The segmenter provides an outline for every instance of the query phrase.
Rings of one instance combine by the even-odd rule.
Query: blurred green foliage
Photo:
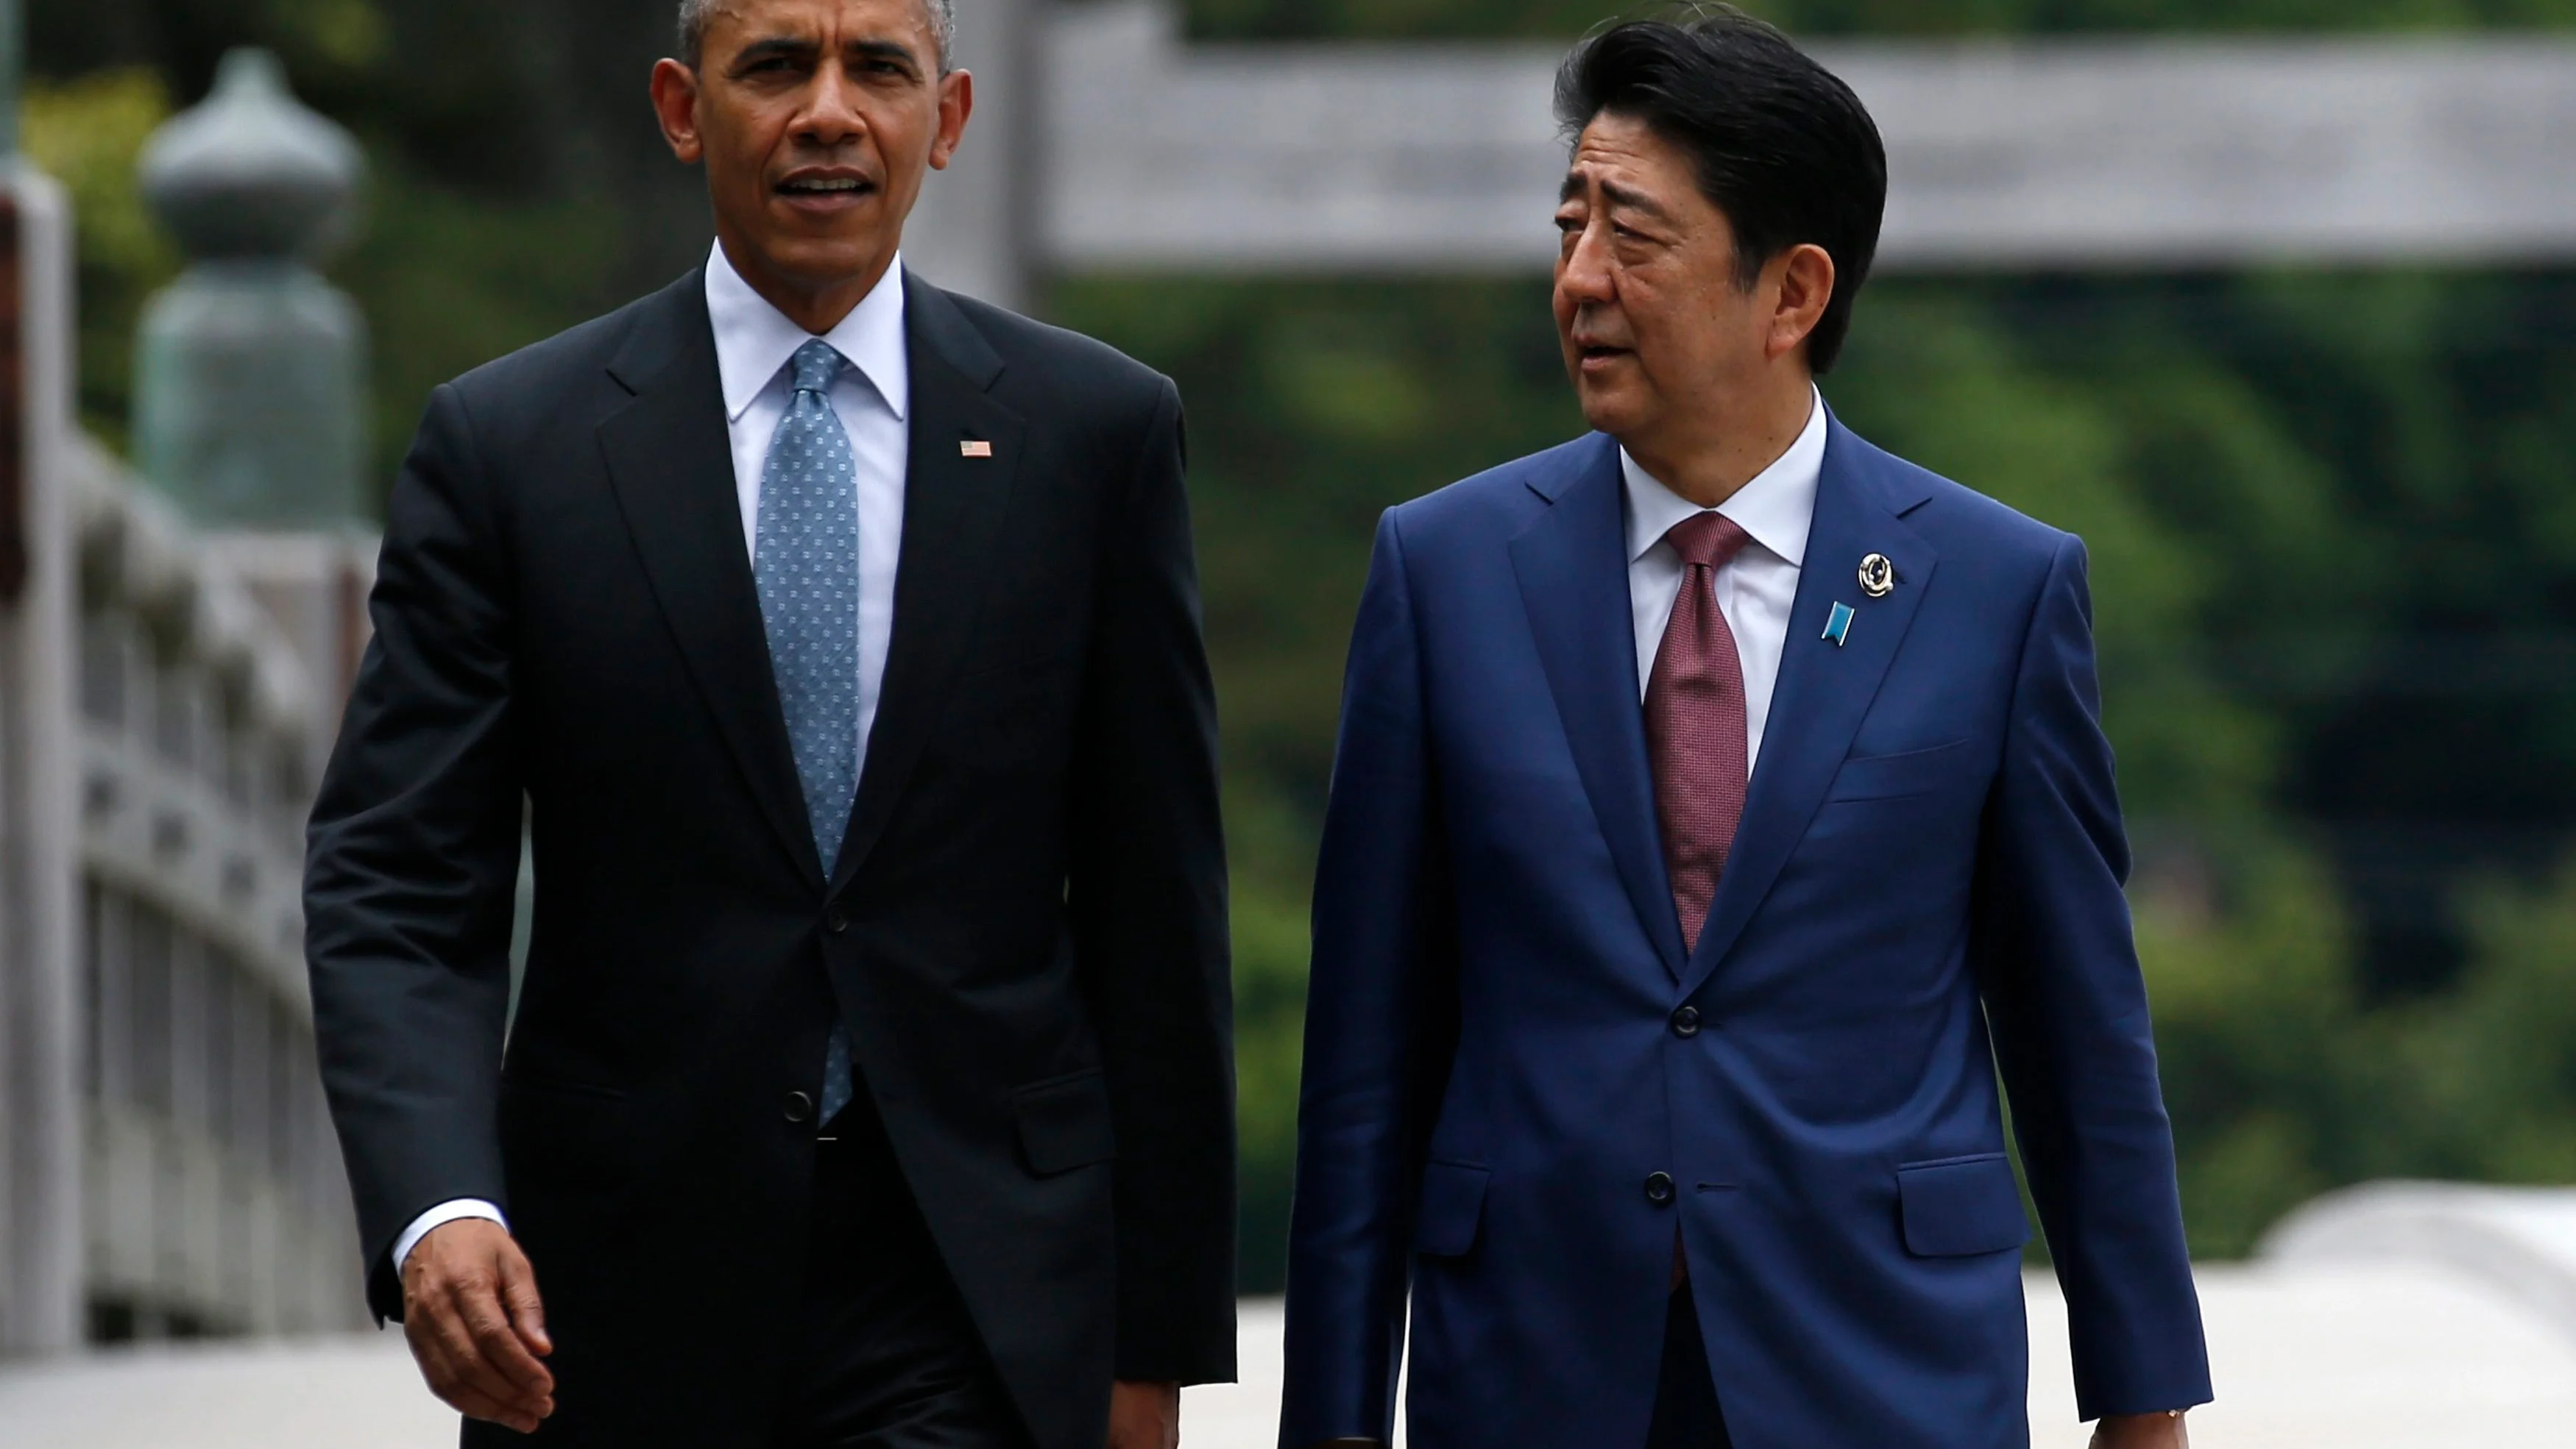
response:
[[[219,55],[232,45],[259,44],[279,52],[302,99],[356,131],[371,170],[357,242],[325,269],[357,298],[372,329],[377,477],[390,478],[434,384],[606,309],[634,291],[627,218],[605,168],[592,166],[592,185],[561,184],[582,136],[530,92],[547,74],[534,8],[497,0],[32,0],[26,5],[31,75],[23,105],[26,151],[71,189],[77,207],[82,419],[112,443],[127,432],[133,331],[145,296],[175,275],[180,259],[153,223],[134,185],[135,158],[154,127],[204,93]]]
[[[145,141],[171,111],[167,86],[156,73],[139,68],[96,73],[57,85],[37,84],[23,101],[21,144],[34,163],[67,185],[77,218],[78,390],[83,419],[98,434],[121,445],[129,410],[134,340],[144,298],[178,273],[178,251],[149,215],[133,182],[134,162]]]
[[[1863,299],[1850,355],[1826,391],[1846,420],[1877,441],[2089,540],[2107,704],[2141,862],[2133,893],[2199,1253],[2242,1254],[2281,1212],[2328,1186],[2392,1174],[2576,1182],[2576,867],[2552,874],[2576,819],[2576,274],[2279,272],[2248,275],[1882,278]],[[357,130],[374,166],[364,239],[330,268],[374,326],[380,477],[387,477],[434,382],[622,301],[675,272],[706,245],[693,179],[661,154],[640,102],[644,64],[665,45],[669,0],[31,0],[27,147],[79,203],[83,416],[104,437],[123,435],[132,322],[178,263],[133,194],[133,154],[174,103],[198,95],[225,45],[278,48],[307,99]],[[1188,397],[1209,625],[1224,707],[1236,912],[1247,1285],[1276,1286],[1287,1214],[1315,828],[1328,772],[1344,642],[1380,509],[1580,431],[1550,331],[1544,280],[1304,281],[1064,278],[1048,310],[1174,374]],[[2576,25],[2572,0],[1765,0],[1750,7],[1805,34],[2332,30]],[[1193,33],[1210,38],[1510,35],[1569,39],[1620,6],[1593,0],[1189,0]]]
[[[591,260],[611,242],[614,220],[600,208],[548,202],[496,203],[416,174],[396,150],[374,155],[367,225],[353,250],[330,270],[357,296],[374,334],[378,477],[389,477],[432,387],[474,366],[583,319],[609,303]],[[181,258],[148,214],[133,179],[141,145],[172,110],[167,84],[153,71],[124,68],[57,83],[37,80],[25,100],[24,144],[31,157],[70,188],[76,208],[80,354],[79,403],[84,423],[104,439],[122,444],[129,416],[134,334],[146,297],[177,274]]]

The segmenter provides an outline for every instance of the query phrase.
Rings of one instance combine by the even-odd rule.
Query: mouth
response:
[[[803,209],[831,209],[856,203],[875,194],[879,188],[871,178],[853,172],[837,171],[812,171],[792,174],[776,184],[776,195]]]
[[[1588,372],[1601,370],[1633,355],[1632,350],[1603,344],[1582,342],[1578,340],[1577,346],[1581,367]]]

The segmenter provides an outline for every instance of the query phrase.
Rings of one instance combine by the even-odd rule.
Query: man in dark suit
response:
[[[1393,510],[1384,520],[1356,634],[1321,868],[1288,1307],[1285,1446],[1387,1441],[1410,1299],[1412,1445],[1426,1449],[2010,1449],[2027,1444],[2022,1208],[2000,1116],[1998,1064],[2069,1309],[2079,1401],[2107,1446],[2174,1449],[2210,1387],[2148,1014],[2121,887],[2128,860],[2097,698],[2082,544],[1873,447],[1835,421],[1820,395],[1875,248],[1886,189],[1885,151],[1859,99],[1770,28],[1721,7],[1689,23],[1613,27],[1567,63],[1558,110],[1578,142],[1562,189],[1555,317],[1592,435]]]
[[[941,291],[903,272],[897,246],[927,169],[946,166],[973,109],[972,78],[951,68],[943,0],[696,0],[683,7],[684,58],[656,68],[653,100],[677,155],[706,165],[719,239],[706,267],[649,299],[440,387],[391,499],[370,646],[312,825],[307,897],[316,1023],[381,1315],[401,1318],[432,1388],[466,1415],[469,1446],[527,1433],[572,1445],[1170,1448],[1182,1384],[1232,1377],[1234,1224],[1228,961],[1211,690],[1200,637],[1178,398],[1170,382],[1100,345]],[[508,942],[523,823],[534,841],[533,940],[513,1018]]]

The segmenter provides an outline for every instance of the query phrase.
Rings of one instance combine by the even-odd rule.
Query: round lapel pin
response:
[[[1859,571],[1859,583],[1866,594],[1873,599],[1885,598],[1893,592],[1897,580],[1894,566],[1887,556],[1873,552],[1862,561]]]

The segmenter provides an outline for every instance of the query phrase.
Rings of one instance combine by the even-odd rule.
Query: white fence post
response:
[[[82,1338],[79,1066],[77,764],[73,700],[78,568],[62,481],[70,431],[70,220],[68,200],[55,184],[15,161],[5,161],[0,186],[14,215],[14,356],[2,371],[16,373],[18,534],[26,567],[14,598],[0,600],[0,1355],[71,1349]]]

